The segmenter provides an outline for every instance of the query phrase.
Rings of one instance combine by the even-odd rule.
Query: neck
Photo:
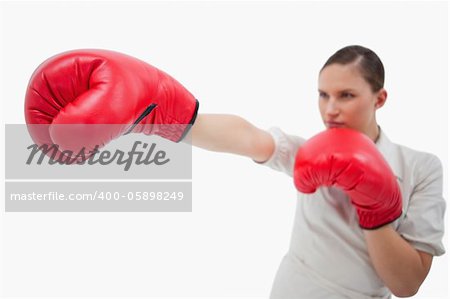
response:
[[[380,129],[378,125],[376,125],[374,129],[370,131],[368,135],[373,141],[375,144],[378,140],[380,135]]]

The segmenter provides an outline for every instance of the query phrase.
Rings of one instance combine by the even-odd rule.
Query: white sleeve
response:
[[[287,134],[277,127],[271,127],[268,131],[274,139],[275,147],[274,151],[271,156],[267,161],[263,162],[259,162],[252,160],[256,163],[267,166],[275,170],[283,172],[292,177],[295,158],[298,149],[306,140],[297,136]]]
[[[411,245],[417,249],[428,253],[434,256],[438,256],[445,253],[445,249],[442,241],[444,233],[444,215],[446,207],[446,203],[443,197],[443,174],[442,165],[439,159],[435,155],[427,154],[424,160],[422,160],[419,166],[417,177],[413,192],[410,198],[409,205],[405,217],[399,226],[397,230]]]

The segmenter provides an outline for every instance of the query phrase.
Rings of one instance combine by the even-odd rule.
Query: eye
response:
[[[349,99],[354,97],[355,96],[351,93],[346,92],[342,93],[342,97],[345,98]]]
[[[319,92],[319,98],[323,98],[324,99],[328,98],[328,95],[324,92]]]

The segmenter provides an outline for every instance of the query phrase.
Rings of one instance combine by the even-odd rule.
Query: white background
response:
[[[239,115],[261,128],[278,126],[288,133],[308,137],[323,129],[317,107],[317,73],[329,56],[344,45],[357,44],[369,47],[381,57],[386,69],[386,85],[389,95],[387,104],[378,112],[378,121],[392,141],[436,154],[443,162],[447,182],[448,152],[448,8],[447,3],[403,2],[184,2],[1,2],[0,76],[2,124],[24,123],[23,104],[27,83],[34,69],[46,58],[62,51],[79,48],[104,48],[124,52],[144,60],[164,70],[182,82],[200,101],[200,113],[226,113]],[[253,163],[250,159],[193,148],[193,213],[5,213],[3,207],[1,215],[3,291],[5,295],[38,296],[89,296],[268,297],[277,267],[288,247],[296,200],[295,189],[289,177]],[[416,298],[447,298],[448,254],[435,258],[431,272]],[[4,143],[4,125],[0,141]],[[444,196],[448,198],[446,182]],[[0,152],[4,158],[4,145]]]

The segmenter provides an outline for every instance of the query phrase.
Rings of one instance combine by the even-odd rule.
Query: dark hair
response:
[[[358,45],[351,45],[343,48],[339,50],[330,57],[326,62],[320,71],[320,72],[327,66],[335,63],[344,65],[352,63],[355,63],[363,77],[366,81],[370,85],[373,92],[379,91],[384,85],[384,68],[382,63],[376,53],[369,49]]]

